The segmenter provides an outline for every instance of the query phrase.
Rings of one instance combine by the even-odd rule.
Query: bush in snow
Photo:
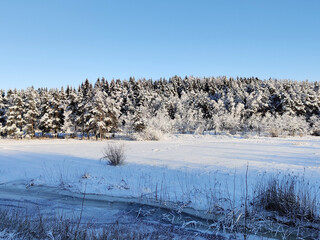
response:
[[[114,166],[116,166],[124,164],[125,159],[126,159],[123,145],[118,145],[114,144],[112,145],[110,144],[102,150],[103,155],[101,159],[99,160],[106,161],[107,161],[108,164]]]
[[[164,109],[159,109],[157,114],[154,116],[148,119],[146,128],[144,130],[150,131],[155,130],[157,130],[163,133],[171,133],[173,129],[173,122],[170,118],[166,110]]]
[[[283,122],[287,123],[285,126],[284,130],[288,133],[289,136],[297,136],[295,135],[302,136],[308,134],[309,130],[309,125],[307,122],[305,117],[301,116],[290,116],[289,114],[285,114],[281,117],[283,117]]]
[[[148,127],[141,132],[135,133],[132,135],[132,139],[138,141],[158,141],[164,139],[164,135],[162,131],[160,130],[155,129],[150,127]]]
[[[266,128],[269,132],[269,133],[272,137],[287,136],[302,136],[306,135],[309,131],[309,125],[307,122],[305,117],[301,116],[293,116],[288,113],[286,113],[286,114],[273,116],[269,115],[265,117],[266,123],[265,121]]]

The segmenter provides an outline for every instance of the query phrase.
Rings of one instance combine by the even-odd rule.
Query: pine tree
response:
[[[23,118],[24,104],[22,100],[22,92],[17,92],[19,91],[15,90],[9,95],[8,104],[9,106],[6,115],[7,120],[6,125],[3,129],[3,132],[8,136],[15,138],[22,138],[23,134],[23,133],[22,129],[25,123],[24,119]]]
[[[52,94],[50,101],[49,99],[50,106],[49,113],[48,113],[52,120],[52,129],[55,137],[56,136],[57,138],[57,134],[60,132],[63,125],[63,120],[64,122],[63,116],[63,112],[64,108],[61,97],[60,92],[59,92],[56,90],[54,90]]]
[[[89,82],[87,78],[85,82],[85,83],[80,86],[78,90],[78,106],[76,119],[76,123],[78,128],[81,133],[82,138],[83,138],[85,134],[86,134],[89,139],[90,128],[89,121],[91,117],[90,116],[89,110],[91,109],[92,101],[92,86]]]
[[[38,118],[40,114],[38,107],[38,103],[39,97],[36,91],[32,88],[28,88],[26,92],[24,101],[25,111],[24,118],[25,122],[25,126],[23,127],[23,131],[24,131],[26,135],[32,138],[35,136],[35,133],[38,128]]]
[[[78,109],[79,98],[77,92],[72,88],[68,87],[66,91],[66,97],[64,106],[63,115],[64,122],[62,127],[62,131],[68,135],[69,137],[70,135],[74,137],[76,134],[76,121]]]
[[[63,115],[64,121],[63,125],[62,125],[61,129],[67,136],[68,138],[70,135],[73,136],[75,132],[74,126],[72,122],[72,111],[70,110],[64,109]]]
[[[5,126],[6,122],[6,112],[7,108],[6,107],[7,103],[5,93],[3,90],[0,90],[0,133],[2,133],[2,128]]]
[[[40,108],[41,110],[39,122],[39,128],[42,132],[43,135],[46,135],[52,132],[53,128],[53,118],[50,104],[49,99],[53,98],[52,97],[51,93],[44,89],[43,88],[40,92],[41,107]]]
[[[94,90],[93,102],[92,107],[90,110],[90,115],[89,124],[97,140],[100,136],[101,141],[105,136],[105,133],[111,130],[109,129],[108,128],[108,109],[106,108],[105,101],[106,97],[107,99],[106,93],[103,92],[101,88],[97,85]]]

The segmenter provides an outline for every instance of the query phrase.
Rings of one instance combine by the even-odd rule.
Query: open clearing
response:
[[[30,190],[30,195],[35,188],[52,187],[45,190],[49,193],[51,188],[61,193],[78,194],[79,198],[85,193],[88,201],[87,207],[94,208],[88,200],[93,199],[113,201],[142,203],[151,206],[161,206],[169,209],[174,208],[178,211],[209,219],[214,217],[211,213],[216,207],[239,209],[243,206],[245,197],[245,184],[246,170],[248,165],[248,196],[253,196],[257,183],[266,181],[269,176],[292,175],[301,177],[310,183],[314,192],[318,194],[320,175],[320,139],[316,137],[276,138],[245,138],[233,136],[193,135],[173,135],[162,141],[154,142],[150,141],[142,142],[119,140],[100,141],[72,140],[0,140],[0,199],[10,199],[10,189],[17,189],[23,187],[24,191]],[[110,143],[124,144],[126,159],[125,165],[114,167],[98,160],[102,157],[102,149]],[[12,197],[21,202],[28,199],[23,195]],[[33,199],[34,202],[41,201],[41,199]]]

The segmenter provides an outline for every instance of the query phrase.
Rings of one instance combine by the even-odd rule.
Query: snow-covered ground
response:
[[[320,160],[320,138],[315,137],[291,138],[257,138],[245,139],[240,137],[218,136],[207,135],[203,136],[193,135],[174,135],[163,141],[151,142],[140,142],[120,140],[100,141],[60,140],[0,140],[0,183],[15,181],[23,181],[27,184],[34,185],[44,185],[62,187],[75,192],[85,192],[89,194],[97,194],[120,197],[152,199],[163,201],[179,202],[195,209],[202,210],[208,210],[218,194],[235,195],[238,203],[243,198],[245,173],[248,164],[248,177],[249,189],[253,189],[258,180],[268,174],[291,173],[303,176],[315,186],[319,186]],[[99,160],[102,156],[102,149],[111,143],[124,144],[127,164],[115,167],[109,166]],[[85,174],[90,177],[83,178]],[[236,189],[234,194],[234,183]]]

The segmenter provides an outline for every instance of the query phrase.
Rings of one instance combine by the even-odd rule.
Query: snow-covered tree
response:
[[[82,137],[86,134],[89,139],[90,126],[89,123],[90,116],[89,111],[90,108],[91,110],[92,100],[92,84],[89,83],[88,79],[86,79],[85,83],[80,86],[78,90],[78,104],[76,120],[77,127],[80,132]]]
[[[25,108],[24,110],[25,112],[24,116],[25,124],[23,128],[24,133],[25,131],[26,136],[28,136],[32,138],[35,136],[35,133],[38,128],[38,118],[40,114],[38,107],[39,103],[38,104],[39,97],[37,93],[34,89],[35,88],[28,88],[25,94],[24,104]]]
[[[4,127],[6,123],[6,115],[5,117],[6,111],[6,103],[7,105],[6,101],[5,92],[2,90],[0,90],[0,134],[2,130],[2,127]]]
[[[31,88],[25,91],[9,90],[6,95],[0,90],[0,124],[2,135],[19,136],[25,134],[32,137],[38,129],[45,135],[62,133],[79,133],[83,136],[95,135],[102,137],[107,133],[122,130],[126,132],[138,131],[142,132],[147,128],[157,128],[165,132],[195,132],[200,133],[204,131],[227,132],[248,131],[262,133],[267,132],[273,135],[299,135],[307,133],[310,125],[310,133],[317,134],[317,118],[320,114],[320,87],[318,81],[313,83],[271,79],[267,80],[260,80],[256,78],[234,78],[221,77],[197,78],[192,76],[183,78],[175,76],[168,80],[162,79],[154,81],[142,78],[137,80],[132,77],[127,81],[98,79],[93,88],[88,79],[76,90],[68,86],[67,91],[54,89],[41,89],[35,90]],[[22,106],[18,101],[22,98]]]
[[[64,108],[60,93],[58,90],[54,90],[52,94],[50,101],[49,99],[50,105],[49,116],[51,117],[52,121],[52,127],[53,133],[57,136],[58,133],[60,132],[63,125],[63,120],[64,122],[63,116],[63,112]]]
[[[41,106],[40,107],[41,111],[39,121],[39,128],[42,132],[45,135],[50,133],[51,131],[52,133],[53,125],[53,120],[51,108],[49,99],[50,100],[52,98],[51,93],[46,90],[41,90],[40,93],[40,102]]]
[[[320,136],[320,115],[315,115],[310,118],[311,128],[311,134],[315,135],[316,136]]]
[[[22,92],[20,92],[16,90],[15,90],[9,95],[8,104],[8,109],[6,113],[6,117],[7,121],[6,120],[6,125],[3,129],[3,132],[8,136],[15,138],[20,138],[24,135],[22,129],[25,123],[24,118],[23,120],[24,104],[22,98]]]
[[[93,132],[97,140],[99,136],[101,140],[105,137],[105,133],[111,131],[109,121],[108,110],[106,107],[105,100],[107,97],[106,93],[102,91],[102,90],[99,85],[98,87],[96,87],[94,91],[92,108],[90,110],[90,118],[88,123]]]
[[[63,113],[64,122],[61,128],[61,129],[63,132],[64,133],[68,136],[73,135],[75,132],[74,124],[72,122],[72,111],[70,110],[65,109]]]
[[[77,115],[78,111],[79,97],[75,89],[68,87],[66,91],[66,102],[64,106],[64,123],[62,128],[63,132],[68,134],[69,135],[75,135],[77,131],[76,127],[76,123]]]

